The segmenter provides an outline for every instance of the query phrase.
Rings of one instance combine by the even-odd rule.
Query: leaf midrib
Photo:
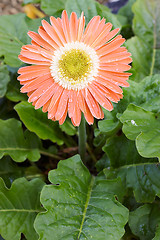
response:
[[[80,227],[79,232],[77,239],[80,239],[80,234],[81,236],[83,226],[87,211],[87,207],[88,207],[91,196],[92,189],[95,181],[95,177],[93,175],[91,178],[90,185],[89,185],[87,194],[86,201],[84,207],[83,215]]]
[[[36,210],[32,209],[0,209],[0,212],[23,212],[34,213],[38,213],[43,211],[36,209],[38,210],[34,209]]]
[[[153,23],[154,28],[153,29],[153,50],[152,59],[150,71],[150,75],[153,75],[154,66],[155,64],[156,50],[156,43],[157,45],[156,38],[156,22],[155,15],[153,12],[152,16],[154,20]],[[155,13],[155,4],[154,6],[154,10],[153,10]]]

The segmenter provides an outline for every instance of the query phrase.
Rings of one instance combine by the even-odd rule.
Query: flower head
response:
[[[93,17],[84,31],[85,19],[82,13],[78,20],[76,13],[72,12],[69,20],[66,11],[63,11],[61,19],[52,17],[50,19],[51,25],[43,19],[40,27],[37,33],[29,31],[28,33],[32,40],[31,45],[27,45],[23,46],[19,57],[22,61],[33,65],[20,68],[18,72],[21,75],[17,78],[23,86],[20,92],[27,93],[29,98],[28,101],[32,103],[36,109],[42,107],[42,112],[48,112],[48,118],[54,120],[58,120],[61,125],[66,120],[67,112],[72,121],[75,126],[79,126],[81,119],[81,112],[83,112],[86,119],[89,124],[93,124],[94,117],[101,120],[104,116],[101,106],[110,111],[113,109],[112,102],[118,102],[123,96],[121,86],[125,87],[129,86],[127,81],[130,74],[123,72],[130,69],[129,63],[132,61],[130,54],[125,47],[121,47],[125,40],[121,35],[114,37],[118,33],[119,29],[115,29],[111,31],[112,23],[105,23],[105,19],[101,20],[99,16]]]

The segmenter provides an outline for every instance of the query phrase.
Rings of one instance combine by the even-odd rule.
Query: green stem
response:
[[[83,162],[85,163],[86,146],[86,124],[85,119],[83,113],[82,116],[81,122],[79,126],[79,137],[78,135],[79,139],[78,138],[79,142],[78,140],[79,147],[79,153]]]
[[[58,160],[62,160],[63,158],[59,156],[48,152],[44,150],[40,150],[40,154],[53,158],[54,158]]]

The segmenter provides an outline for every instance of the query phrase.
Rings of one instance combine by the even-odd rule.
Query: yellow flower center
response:
[[[89,46],[88,46],[82,42],[72,42],[66,44],[62,47],[55,51],[52,60],[50,68],[51,74],[55,82],[66,89],[71,90],[78,90],[83,89],[86,87],[94,80],[98,73],[99,63],[99,59],[95,50]]]
[[[69,80],[77,81],[84,77],[86,77],[90,71],[92,66],[92,63],[90,57],[82,50],[76,49],[72,49],[61,56],[61,58],[59,61],[59,68],[62,75]]]

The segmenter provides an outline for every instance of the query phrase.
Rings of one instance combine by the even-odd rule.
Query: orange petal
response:
[[[60,21],[54,17],[52,16],[50,17],[50,21],[52,25],[52,26],[60,39],[63,44],[68,43],[66,41],[62,27],[61,18]]]
[[[43,70],[40,71],[30,72],[23,74],[17,77],[19,78],[16,78],[20,81],[24,81],[33,79],[37,77],[43,76],[47,74],[49,74],[51,78],[51,75],[49,71]]]
[[[19,83],[23,84],[25,85],[21,88],[21,92],[25,92],[32,91],[36,89],[40,86],[46,81],[50,78],[50,74],[46,74],[46,75],[38,77],[29,81],[29,79],[26,83],[25,81]]]
[[[105,78],[105,79],[100,76],[98,76],[95,81],[97,81],[99,84],[99,82],[104,85],[108,88],[114,92],[121,94],[123,92],[121,88],[114,83],[113,81],[109,81],[109,80]]]
[[[70,42],[71,41],[70,30],[69,25],[69,21],[68,16],[66,11],[65,9],[62,13],[62,25],[64,34],[67,42]]]
[[[43,93],[36,103],[35,105],[35,109],[37,109],[41,107],[47,102],[48,102],[49,98],[50,100],[51,98],[55,92],[55,85],[57,84],[53,83],[46,91],[47,92]]]
[[[21,48],[24,50],[30,50],[28,51],[40,54],[46,58],[49,58],[47,59],[52,60],[52,58],[54,54],[53,50],[52,52],[44,49],[44,48],[39,47],[39,46],[30,45],[26,45]]]
[[[23,74],[31,72],[41,71],[42,70],[43,71],[44,70],[48,71],[49,69],[49,67],[40,65],[35,65],[37,66],[27,66],[19,68],[18,71],[19,74]]]
[[[80,125],[81,117],[81,113],[80,109],[78,105],[77,94],[75,94],[74,99],[74,113],[71,118],[72,122],[74,125],[75,126],[79,126]]]
[[[90,21],[87,26],[84,33],[82,41],[87,44],[88,44],[94,35],[95,34],[100,22],[100,16],[94,16]]]
[[[99,92],[97,88],[94,88],[94,85],[93,87],[91,83],[88,87],[88,88],[92,94],[93,96],[101,106],[105,108],[110,111],[113,109],[113,106],[111,102],[103,95]]]
[[[38,32],[43,40],[46,42],[55,50],[59,48],[59,44],[58,46],[57,44],[54,40],[54,39],[51,38],[43,28],[44,27],[39,27]]]
[[[99,69],[100,69],[111,72],[122,72],[130,70],[131,66],[129,65],[118,63],[117,65],[117,62],[113,62],[111,63],[100,63],[100,65]]]
[[[78,27],[78,21],[77,16],[75,12],[72,12],[70,16],[70,20],[69,24],[70,30],[71,41],[76,41],[77,37]]]
[[[109,32],[108,35],[107,34],[105,41],[106,39],[106,43],[107,42],[111,39],[118,33],[120,29],[118,28],[116,29],[115,29]]]
[[[83,36],[83,34],[85,23],[85,19],[83,15],[84,15],[82,11],[82,13],[81,16],[78,21],[78,28],[77,41],[81,41]]]
[[[63,42],[61,42],[61,41],[55,30],[46,20],[42,20],[42,24],[46,32],[51,38],[52,39],[53,39],[55,43],[56,41],[56,43],[59,47],[62,46],[63,46]]]
[[[43,112],[47,112],[48,110],[49,104],[50,106],[51,99],[51,97],[43,106],[42,110]]]
[[[45,65],[50,66],[50,62],[48,61],[41,61],[30,59],[21,55],[19,55],[18,58],[22,61],[26,63],[33,64]]]
[[[110,42],[104,45],[98,49],[96,51],[99,56],[102,56],[107,54],[119,48],[125,41],[125,39],[121,37],[123,36],[119,35]]]
[[[68,90],[64,89],[64,90],[61,96],[57,110],[55,117],[56,120],[60,120],[63,116],[66,110],[68,103]]]
[[[121,95],[114,92],[109,89],[108,89],[103,85],[100,84],[96,82],[92,83],[93,85],[93,87],[97,88],[102,95],[106,96],[109,100],[114,102],[118,102],[123,96],[121,93]]]
[[[49,105],[48,112],[48,118],[53,118],[55,115],[56,114],[60,99],[61,96],[63,92],[63,87],[62,87],[57,84],[58,85],[56,91],[51,100],[50,107]]]
[[[101,116],[101,111],[99,105],[95,99],[92,95],[88,90],[87,88],[83,91],[81,92],[83,93],[87,104],[89,108],[91,113],[95,118],[99,119]]]
[[[112,24],[108,22],[105,26],[105,27],[104,31],[102,31],[92,44],[90,46],[94,48],[105,43],[106,43],[106,35],[108,34],[112,27]]]
[[[41,46],[48,50],[54,51],[56,49],[54,47],[49,44],[48,43],[48,42],[43,39],[39,34],[31,31],[29,31],[28,34],[34,41],[35,42],[40,46]]]
[[[68,108],[66,106],[66,109],[62,117],[59,121],[59,123],[61,126],[64,122],[67,116],[67,114]]]
[[[46,81],[45,82],[45,83],[40,86],[37,90],[32,93],[28,100],[30,102],[36,101],[43,93],[45,93],[48,88],[50,88],[50,87],[53,83],[53,79],[49,78],[51,79],[49,79]]]

